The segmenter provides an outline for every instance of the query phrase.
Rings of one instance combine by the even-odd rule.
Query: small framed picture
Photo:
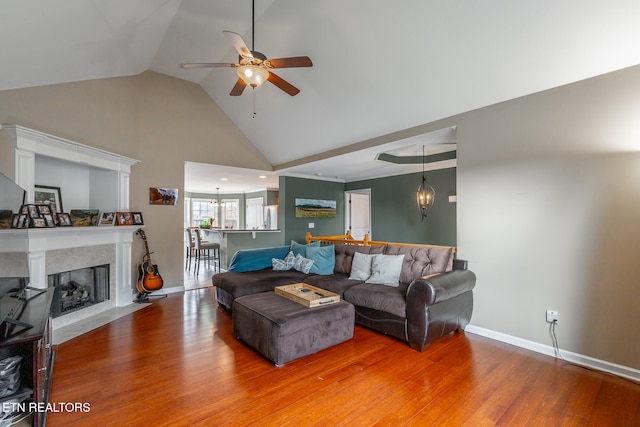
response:
[[[19,228],[17,227],[20,215],[21,214],[13,214],[12,223],[12,228]]]
[[[99,210],[88,210],[70,210],[69,214],[72,225],[76,227],[91,226],[96,226],[98,222],[99,214]]]
[[[31,218],[30,225],[30,227],[37,228],[46,228],[47,226],[47,224],[44,218]]]
[[[42,216],[46,223],[46,226],[49,227],[55,227],[55,225],[56,225],[54,220],[52,214],[45,214]]]
[[[131,212],[118,212],[117,211],[116,216],[117,225],[132,225],[134,224],[133,219]]]
[[[134,212],[132,213],[133,223],[135,225],[144,225],[143,217],[141,212]]]
[[[27,212],[30,218],[32,219],[36,218],[40,218],[40,215],[36,205],[30,204],[31,205],[27,205]]]
[[[15,228],[21,229],[23,228],[27,228],[29,224],[29,218],[27,214],[18,214],[18,220]]]
[[[41,205],[36,205],[38,212],[40,216],[49,215],[51,214],[51,209],[49,205],[39,204]]]
[[[116,211],[102,211],[98,223],[99,226],[112,226],[115,224],[116,216]]]
[[[57,214],[58,220],[57,225],[62,227],[67,226],[72,226],[72,224],[69,213],[59,213]]]

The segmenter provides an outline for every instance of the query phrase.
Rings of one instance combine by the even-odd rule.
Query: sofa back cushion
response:
[[[452,247],[435,247],[405,246],[387,245],[385,248],[385,254],[390,255],[404,255],[404,259],[400,276],[400,282],[409,284],[414,280],[420,277],[431,274],[446,272],[452,270],[453,256]]]
[[[333,274],[335,265],[335,254],[334,245],[326,245],[328,246],[308,247],[306,249],[306,257],[314,261],[310,269],[310,273],[325,275],[329,275]]]
[[[272,258],[284,259],[290,250],[290,246],[280,246],[278,247],[248,249],[238,250],[231,259],[228,271],[239,272],[254,271],[272,267]]]
[[[350,275],[354,253],[358,252],[366,254],[382,254],[384,250],[384,246],[368,246],[354,245],[339,243],[335,243],[335,263],[334,272],[342,274]]]

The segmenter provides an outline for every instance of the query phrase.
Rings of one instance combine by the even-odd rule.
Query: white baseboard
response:
[[[579,365],[606,372],[635,381],[640,381],[640,370],[613,363],[560,349],[560,354],[564,360]],[[482,336],[540,353],[553,357],[557,357],[553,347],[491,330],[475,326],[470,324],[465,329],[465,333],[470,333]]]

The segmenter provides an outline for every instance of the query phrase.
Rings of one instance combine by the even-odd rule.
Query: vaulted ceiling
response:
[[[402,0],[397,2],[364,0],[256,0],[255,49],[272,58],[306,55],[313,59],[313,68],[278,69],[278,75],[302,90],[293,98],[269,83],[236,97],[228,96],[237,78],[234,69],[224,68],[183,70],[178,65],[183,62],[237,62],[237,55],[221,31],[228,30],[241,34],[251,48],[251,0],[4,0],[0,6],[0,71],[0,90],[136,74],[149,69],[199,84],[276,168],[298,165],[311,156],[322,159],[323,153],[480,107],[573,82],[640,63],[640,2],[616,0],[601,2],[542,0],[525,2],[509,0]]]

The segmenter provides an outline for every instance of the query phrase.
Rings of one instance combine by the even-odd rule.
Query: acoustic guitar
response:
[[[137,290],[142,295],[147,294],[160,289],[163,287],[163,280],[159,273],[157,265],[153,263],[149,249],[147,239],[144,230],[141,229],[136,232],[143,240],[145,245],[145,250],[146,252],[141,263],[138,268],[138,273]]]

